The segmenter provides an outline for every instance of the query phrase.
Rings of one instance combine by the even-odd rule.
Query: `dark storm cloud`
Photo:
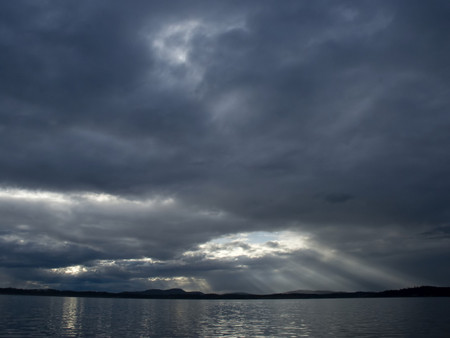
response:
[[[353,196],[348,194],[342,193],[333,193],[326,196],[325,195],[325,200],[330,203],[344,203],[349,200],[355,197]]]
[[[142,279],[148,275],[161,285],[171,277],[201,278],[220,291],[252,287],[263,292],[271,287],[248,282],[252,274],[260,279],[271,272],[269,258],[251,256],[255,249],[244,241],[240,248],[252,257],[242,266],[200,255],[192,262],[182,255],[219,236],[258,231],[294,231],[307,234],[317,246],[336,250],[336,256],[351,257],[339,272],[320,258],[326,250],[275,252],[267,249],[287,280],[271,280],[277,288],[292,287],[289,281],[302,278],[289,272],[297,256],[310,270],[311,280],[300,282],[309,287],[313,279],[329,274],[351,287],[384,287],[398,282],[375,278],[373,270],[357,276],[350,268],[361,261],[399,271],[414,280],[448,285],[450,273],[432,274],[428,266],[441,266],[448,255],[448,200],[450,161],[449,69],[449,5],[443,1],[359,1],[286,1],[281,5],[271,1],[239,1],[103,2],[17,2],[0,4],[0,106],[1,258],[4,280],[28,281],[66,285],[84,287],[106,285],[111,289],[151,283]],[[131,260],[149,257],[166,262],[166,270],[134,266]],[[78,265],[96,267],[77,276],[50,270]],[[229,271],[237,273],[234,286],[220,283]],[[101,266],[106,260],[125,260],[119,268]],[[268,239],[273,249],[284,245]]]

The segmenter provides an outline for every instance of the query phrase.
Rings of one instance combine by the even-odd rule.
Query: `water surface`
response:
[[[50,297],[0,295],[0,337],[31,337],[48,336],[71,337],[86,336],[109,337],[220,337],[227,336],[250,337],[448,337],[450,330],[448,315],[450,308],[450,298],[411,298],[355,299],[266,300],[169,300]]]

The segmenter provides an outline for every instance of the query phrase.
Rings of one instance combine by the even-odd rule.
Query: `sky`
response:
[[[334,0],[158,1],[21,1],[0,1],[0,287],[119,291],[177,288],[207,292],[242,292],[265,293],[299,290],[379,290],[424,285],[449,286],[450,278],[450,2],[443,0],[338,1]]]

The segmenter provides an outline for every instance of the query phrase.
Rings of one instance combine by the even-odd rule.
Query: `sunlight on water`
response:
[[[73,332],[82,331],[82,327],[80,324],[80,319],[83,314],[83,307],[80,303],[84,300],[81,298],[69,297],[65,297],[63,301],[63,311],[61,319],[61,326],[65,331],[69,332]]]

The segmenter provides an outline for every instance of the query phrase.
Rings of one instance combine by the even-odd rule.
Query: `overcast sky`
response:
[[[450,2],[445,0],[315,1],[29,1],[0,1],[0,287],[10,287],[121,291],[176,287],[207,292],[241,291],[263,293],[302,289],[353,290],[378,290],[423,285],[450,286]]]

